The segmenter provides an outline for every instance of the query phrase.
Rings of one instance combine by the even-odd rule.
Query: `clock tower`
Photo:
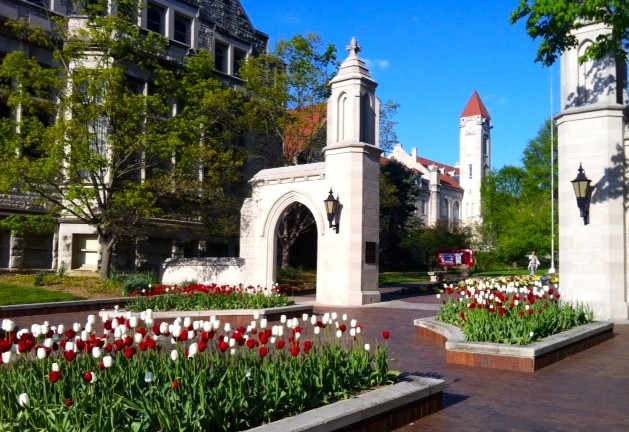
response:
[[[491,118],[478,93],[474,91],[461,116],[460,123],[460,150],[459,183],[463,191],[461,219],[464,224],[477,223],[481,222],[481,187],[482,179],[491,171]]]

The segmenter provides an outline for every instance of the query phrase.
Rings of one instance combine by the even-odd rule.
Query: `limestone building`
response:
[[[238,69],[241,62],[250,56],[254,56],[267,51],[268,36],[255,29],[239,0],[149,0],[139,3],[138,25],[145,31],[158,33],[168,38],[168,61],[174,65],[182,63],[186,56],[203,49],[214,54],[216,76],[227,84],[236,87],[242,86],[243,82],[238,76]],[[43,270],[61,268],[95,271],[99,258],[99,243],[94,229],[78,220],[67,217],[59,220],[51,234],[19,234],[5,230],[0,231],[0,269],[32,269]],[[173,256],[198,256],[204,254],[205,240],[185,228],[194,222],[182,222],[182,228],[177,235],[162,234],[159,229],[153,229],[135,241],[117,244],[112,259],[113,266],[121,270],[135,270],[156,269],[164,259]],[[52,52],[44,47],[33,45],[9,31],[4,24],[11,19],[21,19],[47,30],[51,28],[51,18],[74,16],[77,12],[72,1],[60,0],[0,0],[0,63],[8,52],[20,50],[44,65],[54,65]],[[44,210],[33,205],[25,195],[0,195],[0,219],[10,215],[42,214]],[[0,117],[17,117],[18,113],[8,107],[5,94],[0,93]],[[147,92],[150,84],[137,77],[129,76],[138,85],[138,91]],[[253,140],[239,143],[249,149],[254,145]],[[262,167],[256,166],[248,170],[252,174]]]
[[[413,148],[410,154],[405,151],[401,145],[397,145],[390,156],[420,174],[421,193],[417,203],[417,214],[425,224],[431,226],[441,221],[451,225],[472,225],[480,222],[481,214],[481,180],[491,171],[491,117],[478,93],[475,90],[461,114],[459,126],[460,130],[460,163],[456,166],[452,166],[420,157],[417,148]]]

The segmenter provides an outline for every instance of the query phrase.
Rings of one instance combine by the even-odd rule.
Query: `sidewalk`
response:
[[[392,333],[388,343],[392,360],[390,368],[401,372],[442,379],[446,382],[443,410],[397,430],[401,432],[422,431],[457,431],[470,432],[503,431],[595,431],[626,432],[629,428],[629,323],[616,323],[614,328],[615,338],[533,373],[500,371],[445,364],[445,349],[440,346],[417,337],[413,321],[417,318],[434,316],[439,304],[434,295],[395,294],[396,288],[382,288],[383,299],[382,303],[350,308],[328,307],[316,303],[313,296],[296,296],[297,303],[313,303],[316,313],[332,312],[346,313],[364,325],[363,336],[365,341],[382,340],[381,333],[385,329]],[[82,322],[89,313],[98,314],[99,307],[92,311],[26,316],[13,319],[22,326],[47,320],[52,324]]]

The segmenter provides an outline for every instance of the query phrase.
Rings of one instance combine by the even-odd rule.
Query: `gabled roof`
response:
[[[451,174],[452,172],[456,176],[460,176],[460,171],[458,167],[454,167],[438,162],[433,161],[428,159],[417,156],[416,159],[418,163],[429,169],[430,166],[435,166],[439,171],[438,177],[440,185],[446,185],[452,188],[462,189],[460,185],[457,181]]]
[[[461,118],[475,116],[479,115],[486,118],[491,119],[491,117],[476,90],[475,90],[472,95],[465,108],[462,114],[461,113]]]
[[[418,156],[416,159],[418,163],[422,165],[427,168],[432,165],[433,165],[447,173],[448,172],[452,172],[453,170],[457,176],[459,173],[459,169],[458,167],[454,167],[438,162],[434,161],[421,157]]]

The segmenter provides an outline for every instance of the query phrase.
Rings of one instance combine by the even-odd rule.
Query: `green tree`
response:
[[[379,130],[380,134],[380,147],[383,151],[386,154],[390,153],[394,147],[399,142],[398,137],[395,129],[398,123],[395,118],[400,107],[400,105],[392,100],[388,100],[385,102],[380,102],[379,115],[380,126]]]
[[[404,266],[407,260],[405,259],[406,251],[401,246],[402,240],[406,237],[409,226],[416,222],[415,212],[417,199],[420,193],[418,183],[420,176],[407,168],[401,163],[392,159],[381,165],[380,182],[380,265],[383,270],[399,270]]]
[[[629,2],[622,0],[521,0],[517,8],[512,14],[511,19],[512,24],[525,18],[527,33],[534,39],[541,39],[537,54],[536,61],[549,65],[553,64],[564,51],[577,46],[577,39],[573,36],[572,32],[592,22],[602,23],[613,29],[609,33],[600,35],[586,51],[582,59],[600,60],[610,53],[614,53],[626,62],[629,49]]]
[[[112,246],[120,239],[135,234],[154,216],[196,218],[194,211],[224,195],[224,186],[239,180],[246,155],[229,144],[240,127],[244,104],[242,94],[227,88],[213,77],[213,60],[211,54],[203,52],[190,58],[181,68],[165,68],[160,60],[165,59],[166,41],[154,33],[142,34],[136,23],[136,2],[120,0],[117,16],[104,15],[98,3],[90,3],[82,17],[73,17],[75,26],[68,26],[68,19],[56,19],[52,32],[44,32],[19,21],[12,22],[11,28],[36,43],[54,49],[57,67],[44,67],[21,52],[8,53],[0,67],[0,81],[12,110],[20,115],[0,122],[0,192],[11,193],[17,191],[34,196],[53,213],[65,218],[75,218],[96,228],[101,248],[100,274],[105,277],[109,273]],[[129,64],[134,64],[141,81],[151,83],[150,96],[136,90],[129,76]]]
[[[557,204],[557,149],[553,146],[555,164],[554,168],[555,182],[551,181],[551,121],[547,121],[540,129],[536,138],[530,141],[524,151],[522,160],[523,167],[507,166],[489,175],[483,182],[481,191],[483,224],[481,231],[483,239],[483,249],[493,251],[498,261],[505,265],[522,260],[534,249],[540,256],[550,253],[552,229],[551,221],[553,196]],[[551,192],[551,183],[554,183],[555,191]],[[555,213],[555,226],[557,222]]]
[[[407,260],[422,269],[431,270],[437,265],[437,254],[439,249],[468,248],[471,241],[471,230],[467,227],[463,227],[456,225],[449,225],[444,221],[439,221],[433,226],[428,227],[418,223],[413,223],[409,228],[407,236],[403,239],[401,244],[407,252],[408,257]]]

